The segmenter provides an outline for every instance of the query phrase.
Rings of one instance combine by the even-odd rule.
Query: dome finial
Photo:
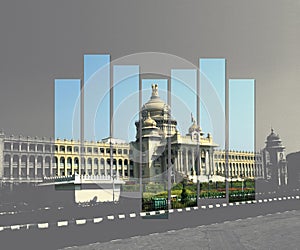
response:
[[[193,113],[191,111],[191,121],[194,125],[196,122],[193,116]]]
[[[158,96],[158,84],[152,84],[152,96]]]

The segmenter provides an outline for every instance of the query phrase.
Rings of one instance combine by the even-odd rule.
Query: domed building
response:
[[[263,157],[265,169],[265,175],[266,179],[273,183],[275,185],[282,186],[287,185],[288,181],[287,168],[287,163],[286,159],[285,148],[282,144],[282,142],[278,134],[275,134],[273,129],[271,129],[271,133],[267,136],[266,145],[266,146],[263,150]]]
[[[196,176],[205,175],[214,175],[213,164],[213,151],[218,145],[214,143],[211,135],[209,134],[205,137],[199,125],[193,120],[192,124],[188,130],[187,135],[181,135],[177,128],[177,121],[171,117],[171,108],[159,97],[157,84],[152,84],[152,94],[148,102],[143,105],[141,111],[141,120],[136,122],[136,141],[131,142],[131,150],[134,163],[134,175],[137,179],[142,174],[143,183],[154,182],[162,182],[167,180],[168,154],[168,141],[170,140],[171,163],[173,180],[175,182],[180,181],[178,178],[185,176],[196,181]],[[142,171],[140,172],[140,166]]]

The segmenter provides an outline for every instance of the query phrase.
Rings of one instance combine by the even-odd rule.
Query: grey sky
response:
[[[0,6],[0,77],[0,126],[7,134],[38,136],[51,136],[53,132],[53,78],[83,78],[83,53],[110,53],[113,60],[132,53],[152,51],[174,54],[197,64],[199,57],[223,57],[227,59],[227,68],[228,78],[256,78],[257,127],[257,148],[263,147],[271,125],[280,135],[289,152],[300,150],[300,131],[299,127],[300,89],[299,83],[300,61],[300,2],[296,0],[254,0],[250,1],[232,0],[207,1],[191,0],[182,1],[176,0],[153,1],[139,0],[82,1],[76,0],[26,0],[2,0]]]

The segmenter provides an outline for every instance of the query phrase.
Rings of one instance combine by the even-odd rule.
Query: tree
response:
[[[182,186],[181,199],[181,203],[184,204],[188,202],[188,196],[186,190],[186,186],[187,180],[184,178],[182,182]]]

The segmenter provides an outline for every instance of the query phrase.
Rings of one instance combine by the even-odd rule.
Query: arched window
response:
[[[72,159],[73,158],[69,157],[67,159],[67,167],[72,167]]]
[[[60,167],[64,167],[65,165],[65,159],[66,158],[62,157],[60,159]]]

